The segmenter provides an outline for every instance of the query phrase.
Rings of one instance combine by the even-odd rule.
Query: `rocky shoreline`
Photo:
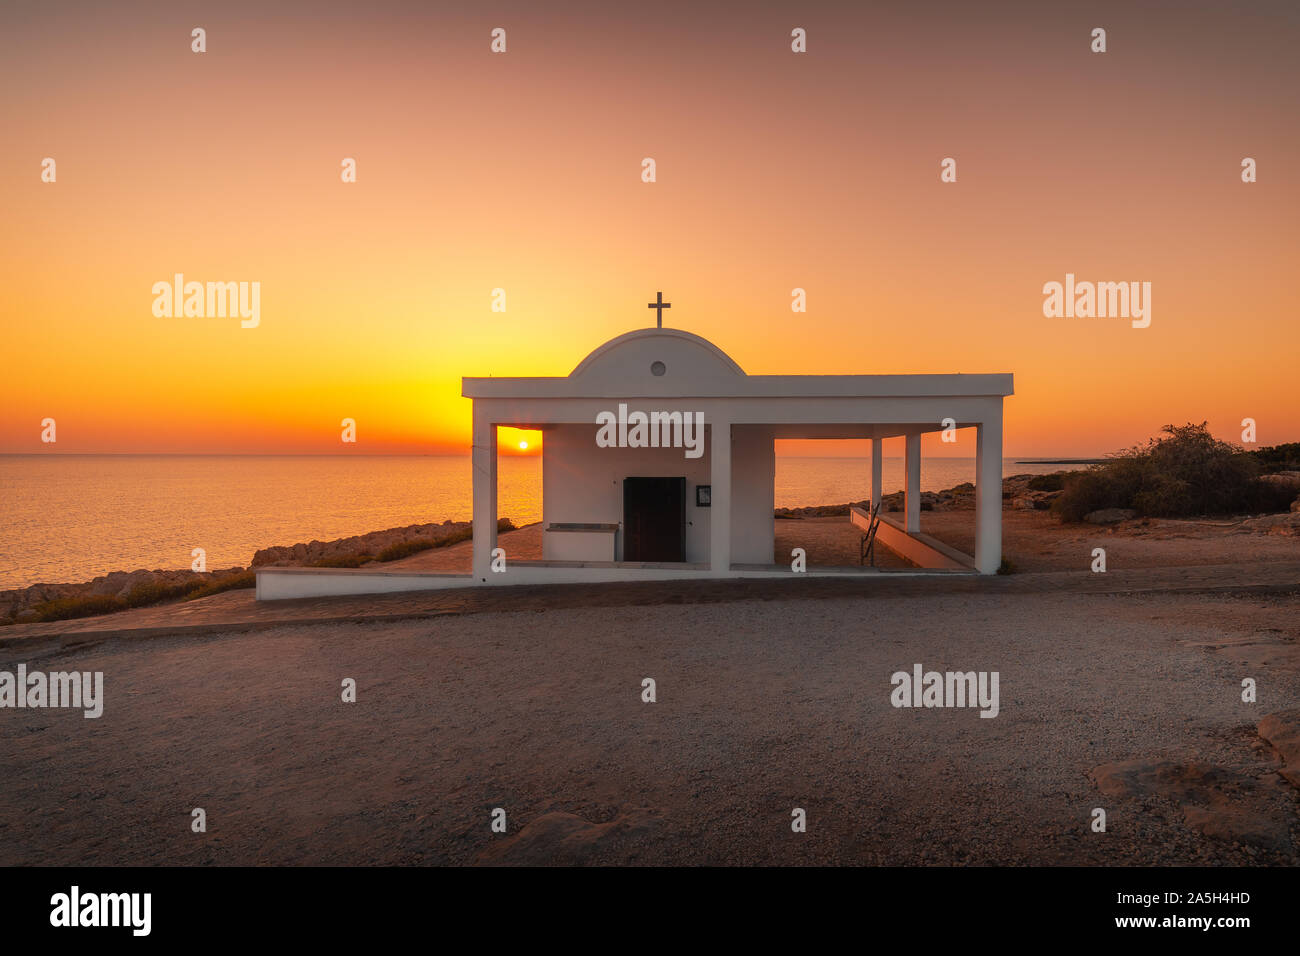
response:
[[[473,534],[471,522],[448,522],[410,525],[323,542],[319,540],[258,550],[247,568],[237,567],[201,572],[188,569],[116,571],[82,583],[38,583],[26,587],[0,591],[0,625],[87,616],[180,599],[192,599],[236,588],[253,587],[257,567],[358,567],[371,562],[393,560],[423,550],[465,540]],[[502,530],[513,528],[507,519],[503,519]]]
[[[1024,474],[1004,477],[1002,495],[1004,508],[1020,510],[1049,510],[1052,501],[1062,493],[1061,473],[1046,475]],[[921,491],[921,511],[950,511],[975,510],[976,486],[969,481],[946,490],[937,492]],[[832,517],[848,514],[851,506],[870,508],[869,500],[863,500],[834,505],[824,505],[796,508],[777,508],[774,515],[779,519],[791,519],[807,517]],[[882,512],[900,512],[904,510],[904,490],[881,496]]]

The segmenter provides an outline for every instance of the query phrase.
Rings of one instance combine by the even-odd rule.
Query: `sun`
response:
[[[503,425],[498,427],[498,450],[502,453],[510,455],[530,457],[540,453],[544,436],[540,430],[519,428]]]

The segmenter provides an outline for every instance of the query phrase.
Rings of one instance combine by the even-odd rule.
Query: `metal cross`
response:
[[[657,292],[657,297],[656,302],[648,303],[648,308],[657,309],[657,327],[662,329],[662,310],[671,307],[671,303],[662,302],[662,292]]]

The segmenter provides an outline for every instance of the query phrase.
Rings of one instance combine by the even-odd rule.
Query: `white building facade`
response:
[[[675,569],[718,577],[774,570],[774,440],[783,438],[872,439],[872,497],[879,500],[882,439],[905,437],[907,488],[903,534],[919,535],[920,435],[949,427],[977,429],[976,546],[968,566],[982,573],[995,573],[1001,561],[1001,485],[1003,399],[1014,392],[1011,374],[961,375],[749,376],[715,345],[687,331],[657,328],[629,332],[598,347],[565,378],[464,378],[463,394],[474,401],[474,576],[479,583],[493,583],[490,560],[496,541],[496,429],[503,425],[543,432],[543,562],[556,570],[623,571],[619,578],[639,577],[638,571]],[[703,418],[702,448],[697,458],[665,439],[664,420],[675,438],[677,414]],[[598,440],[602,421],[629,419],[639,412],[651,423],[637,436],[629,421],[623,446],[607,447]],[[649,543],[641,526],[676,524],[680,527],[656,527]],[[563,580],[591,580],[591,576],[564,574]],[[644,479],[648,480],[642,492],[628,486]]]

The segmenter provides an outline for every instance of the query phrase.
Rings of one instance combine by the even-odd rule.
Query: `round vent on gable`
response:
[[[570,373],[571,378],[586,378],[589,383],[614,386],[644,376],[647,368],[658,377],[665,376],[670,365],[673,376],[682,380],[725,379],[731,376],[744,376],[745,372],[716,346],[694,334],[682,330],[652,328],[635,330],[612,339],[592,351]]]

